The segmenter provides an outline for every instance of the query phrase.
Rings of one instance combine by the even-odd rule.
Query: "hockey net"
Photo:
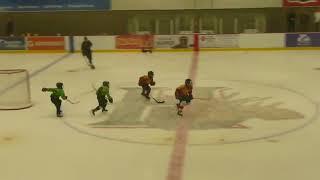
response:
[[[0,70],[0,110],[16,110],[21,109],[28,108],[32,106],[30,88],[29,75],[28,71],[23,69],[12,69],[10,70]]]

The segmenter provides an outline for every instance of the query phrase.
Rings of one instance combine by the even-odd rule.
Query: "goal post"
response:
[[[23,69],[10,69],[6,70],[0,70],[0,110],[16,110],[28,108],[32,106],[30,89],[29,74],[27,70]]]

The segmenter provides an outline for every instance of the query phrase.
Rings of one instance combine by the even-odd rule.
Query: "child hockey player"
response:
[[[178,101],[176,105],[178,110],[177,114],[181,116],[183,115],[182,111],[185,105],[189,104],[193,98],[192,91],[192,80],[190,79],[186,79],[185,82],[185,84],[178,87],[175,92],[175,97],[177,100]]]
[[[67,100],[67,95],[66,97],[63,88],[63,83],[59,82],[57,83],[56,84],[56,88],[42,88],[42,91],[45,92],[51,92],[53,93],[49,96],[51,97],[51,102],[55,105],[56,109],[56,113],[57,117],[63,117],[63,115],[61,109],[61,105],[62,101],[60,100],[60,96],[63,100]]]
[[[90,40],[89,41],[87,37],[84,37],[84,41],[82,43],[81,47],[82,55],[88,59],[89,63],[88,65],[89,65],[91,69],[95,69],[95,67],[92,62],[92,52],[91,48],[92,46],[92,42]]]
[[[108,81],[104,81],[102,85],[96,92],[98,103],[99,104],[96,108],[91,110],[92,115],[95,115],[95,112],[99,110],[101,109],[99,108],[102,108],[102,112],[107,111],[109,111],[106,109],[107,103],[109,101],[111,103],[113,103],[113,99],[110,95],[109,90],[109,83]],[[107,101],[106,97],[106,95],[108,99]]]
[[[148,85],[154,86],[155,84],[155,82],[153,80],[154,75],[153,71],[149,71],[147,75],[141,76],[139,79],[138,85],[142,87],[142,90],[141,95],[145,96],[148,99],[150,99],[150,95],[149,97],[151,91],[151,87]]]

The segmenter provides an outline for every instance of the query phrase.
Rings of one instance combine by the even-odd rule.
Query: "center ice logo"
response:
[[[249,97],[241,97],[240,92],[237,92],[230,88],[220,87],[199,87],[194,90],[196,97],[202,97],[198,99],[196,98],[193,101],[190,110],[185,116],[191,121],[191,129],[198,129],[203,130],[207,129],[228,128],[243,128],[246,126],[241,124],[249,119],[259,119],[268,121],[287,120],[292,120],[304,118],[302,113],[286,108],[280,106],[286,102],[277,101],[271,97],[262,96],[260,97],[253,96]],[[167,101],[165,105],[162,105],[151,103],[140,97],[140,89],[136,88],[124,88],[127,92],[122,100],[111,114],[103,121],[91,124],[92,127],[99,126],[99,127],[120,125],[130,127],[131,125],[144,127],[157,128],[167,130],[174,130],[178,121],[182,118],[176,115],[175,101],[172,96],[165,96]],[[165,94],[165,89],[158,89],[159,96]]]
[[[215,81],[215,86],[209,87],[194,87],[194,99],[191,104],[190,111],[185,112],[183,118],[189,122],[189,144],[199,144],[201,145],[208,144],[234,143],[274,137],[294,131],[304,127],[314,119],[317,114],[317,107],[311,101],[300,94],[288,90],[275,87],[245,82],[220,81]],[[158,104],[152,100],[148,101],[140,95],[141,88],[120,88],[122,97],[117,97],[117,101],[112,106],[108,113],[102,115],[93,122],[91,118],[80,123],[78,119],[73,120],[69,119],[67,123],[79,132],[91,135],[95,137],[111,140],[135,143],[152,144],[173,144],[176,125],[182,118],[176,114],[174,94],[174,89],[166,88],[154,88],[152,92],[154,97],[166,100],[165,104]]]

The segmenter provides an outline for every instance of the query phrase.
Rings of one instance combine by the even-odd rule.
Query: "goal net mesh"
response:
[[[31,99],[30,89],[29,76],[28,71],[23,69],[12,69],[10,70],[0,70],[0,110],[15,110],[27,108],[32,106]]]

